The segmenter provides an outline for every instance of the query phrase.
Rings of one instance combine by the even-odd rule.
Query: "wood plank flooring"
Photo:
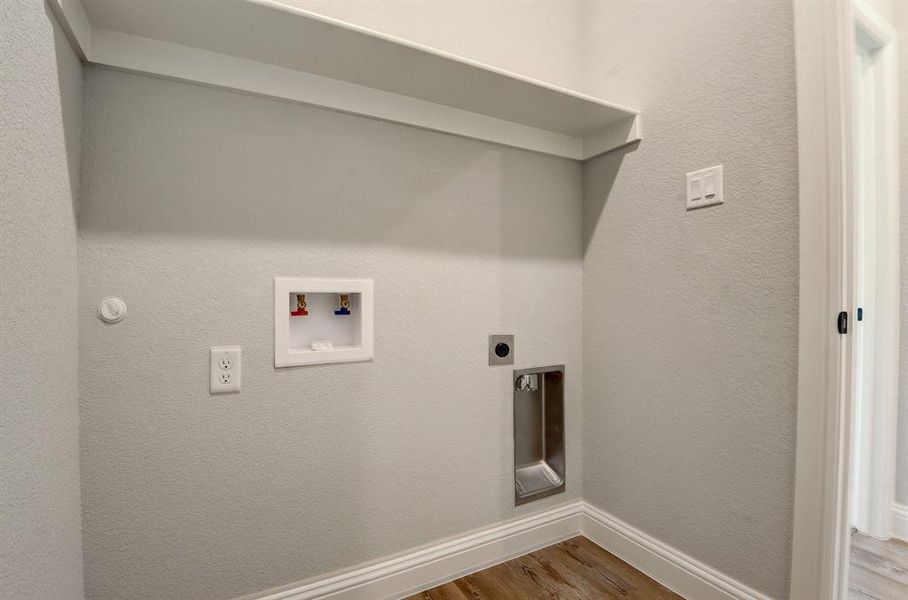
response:
[[[610,599],[631,600],[684,600],[681,597],[582,536],[578,536],[409,597],[405,600],[596,600]]]
[[[851,548],[849,572],[849,600],[903,600],[908,598],[908,544],[895,539],[882,541],[856,533],[851,536]]]

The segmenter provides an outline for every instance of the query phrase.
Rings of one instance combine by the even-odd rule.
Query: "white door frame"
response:
[[[863,533],[887,540],[892,532],[892,508],[895,498],[895,472],[898,405],[900,297],[899,291],[900,253],[900,226],[898,192],[897,52],[895,30],[875,11],[863,4],[856,4],[853,14],[853,77],[855,104],[855,169],[854,188],[856,217],[861,213],[871,220],[862,223],[860,218],[854,219],[852,233],[856,256],[866,251],[862,272],[854,271],[854,306],[864,306],[865,321],[855,327],[854,410],[851,471],[850,524]],[[858,284],[862,276],[869,285]],[[855,64],[860,53],[862,66]]]
[[[835,319],[841,310],[854,315],[852,250],[847,247],[853,202],[852,111],[852,80],[855,27],[874,12],[862,4],[794,0],[794,15],[798,111],[800,240],[799,359],[797,447],[790,598],[844,598],[847,587],[847,565],[849,546],[848,499],[852,418],[852,396],[853,336],[838,334]]]

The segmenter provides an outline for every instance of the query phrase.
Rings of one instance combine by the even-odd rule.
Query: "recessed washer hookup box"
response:
[[[373,355],[373,283],[371,279],[339,279],[274,277],[275,339],[274,367],[282,367],[372,360]]]

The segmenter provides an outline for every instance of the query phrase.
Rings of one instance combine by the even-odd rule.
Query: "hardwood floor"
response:
[[[859,534],[853,534],[851,538],[851,548],[849,572],[849,600],[902,600],[908,598],[908,543],[897,540],[882,541]]]
[[[611,599],[632,600],[683,600],[681,597],[582,536],[578,536],[409,597],[405,600],[593,600]]]

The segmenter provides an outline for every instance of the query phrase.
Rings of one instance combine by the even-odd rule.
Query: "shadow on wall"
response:
[[[583,219],[583,249],[584,255],[588,248],[626,155],[638,149],[641,142],[637,141],[590,160],[584,165],[583,174],[583,180],[584,200],[582,209]]]
[[[54,33],[54,47],[56,59],[58,83],[60,91],[60,107],[67,160],[68,178],[74,220],[78,211],[78,197],[80,177],[81,127],[81,101],[73,102],[71,97],[81,98],[82,90],[81,71],[60,66],[75,60],[72,48],[49,7],[45,2],[44,9],[48,21],[52,24]]]
[[[365,246],[415,247],[449,253],[508,255],[579,259],[580,247],[565,231],[578,230],[581,166],[573,161],[260,97],[92,67],[86,71],[86,134],[80,227],[85,232],[270,240]],[[553,196],[565,202],[565,211],[551,211]]]

